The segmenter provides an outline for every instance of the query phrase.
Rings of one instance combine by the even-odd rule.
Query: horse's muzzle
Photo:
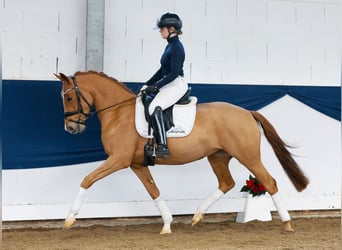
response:
[[[74,123],[76,124],[65,124],[65,131],[71,134],[79,134],[83,132],[85,130],[86,126],[82,124],[78,124]]]

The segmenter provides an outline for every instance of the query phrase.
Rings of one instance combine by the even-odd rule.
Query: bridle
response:
[[[137,97],[141,96],[141,93],[123,101],[98,110],[94,110],[91,105],[84,96],[80,90],[77,82],[75,76],[71,76],[71,77],[74,87],[70,88],[63,92],[63,90],[61,94],[62,97],[70,91],[75,90],[76,95],[77,99],[77,110],[68,112],[64,112],[64,120],[69,121],[75,123],[79,125],[85,125],[85,120],[87,119],[82,118],[82,115],[88,118],[89,117],[106,110],[137,98]],[[87,112],[84,111],[81,100],[82,100],[86,103],[89,108],[89,111]],[[78,118],[79,119],[75,120],[68,117],[75,115],[78,114]]]

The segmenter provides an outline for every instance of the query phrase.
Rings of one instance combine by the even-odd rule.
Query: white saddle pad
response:
[[[191,103],[184,105],[176,105],[173,109],[173,122],[176,125],[167,131],[167,137],[183,137],[189,135],[193,127],[195,119],[196,114],[196,110],[197,98],[192,96],[191,97]],[[136,100],[136,106],[135,121],[136,129],[140,136],[147,138],[148,136],[148,124],[145,118],[144,111],[144,107],[140,96]]]

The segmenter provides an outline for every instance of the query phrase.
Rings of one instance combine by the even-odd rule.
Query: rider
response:
[[[167,39],[168,43],[160,60],[161,66],[157,72],[146,82],[147,87],[143,90],[149,95],[155,95],[155,96],[149,107],[149,111],[152,126],[156,140],[157,146],[155,152],[157,157],[169,157],[169,151],[167,145],[166,133],[163,118],[163,111],[174,104],[185,94],[188,89],[188,85],[184,80],[183,64],[185,59],[185,52],[182,44],[178,37],[181,35],[182,22],[178,15],[171,13],[164,13],[157,21],[157,27],[163,39]]]

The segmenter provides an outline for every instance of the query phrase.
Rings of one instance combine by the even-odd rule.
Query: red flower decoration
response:
[[[266,193],[266,190],[264,186],[254,177],[250,175],[248,180],[246,180],[246,185],[244,185],[240,191],[241,192],[249,192],[253,197],[262,195]]]

